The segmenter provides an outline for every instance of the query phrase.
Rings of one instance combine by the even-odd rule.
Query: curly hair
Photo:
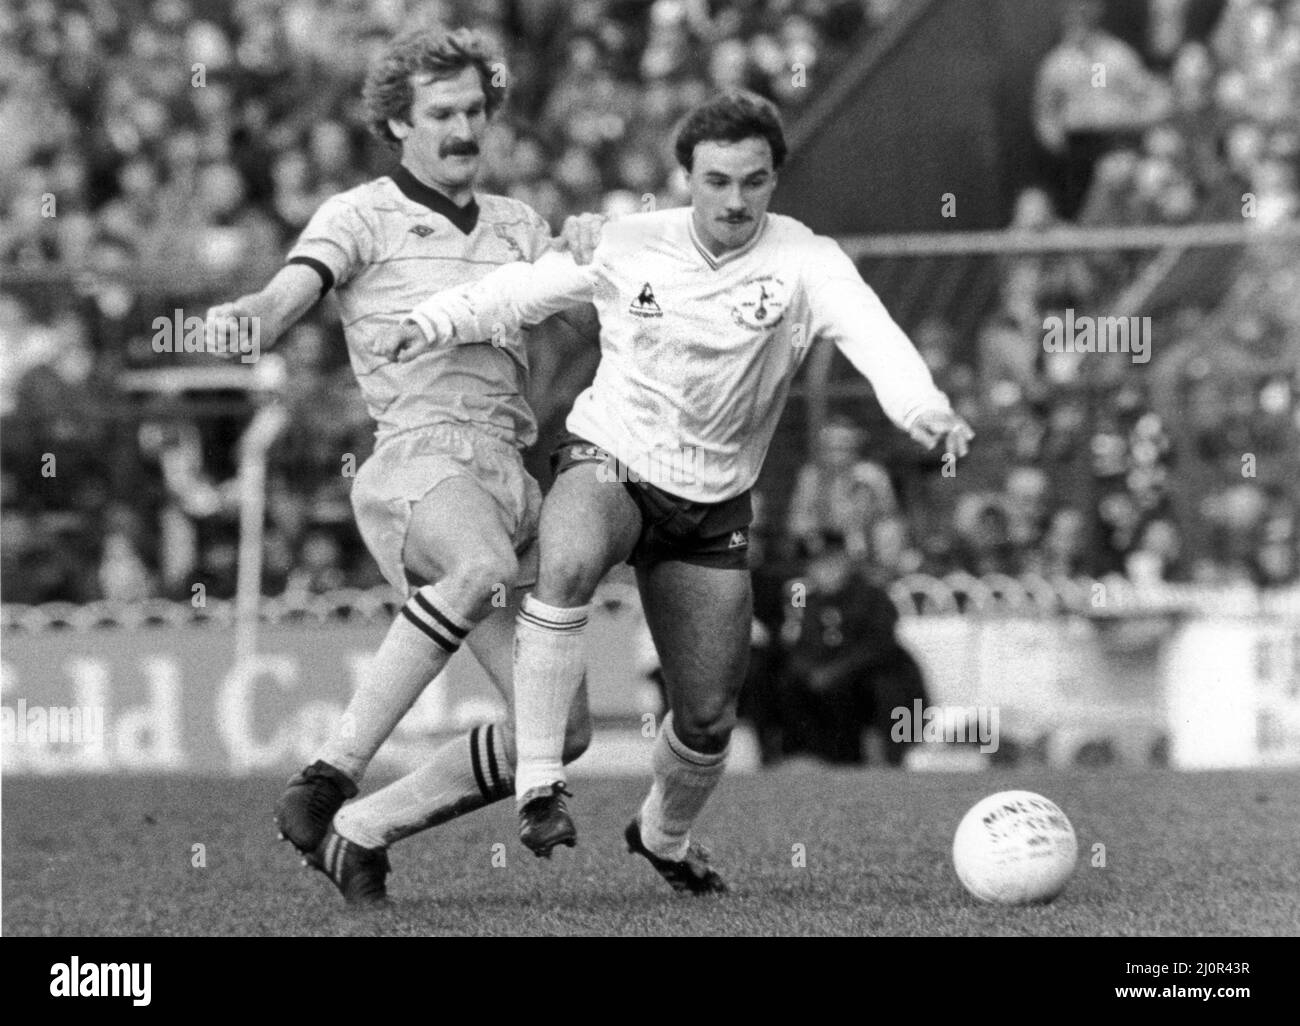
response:
[[[369,69],[363,90],[363,101],[368,127],[375,136],[395,148],[401,145],[387,124],[390,119],[410,122],[414,94],[413,77],[423,75],[438,79],[452,78],[470,66],[477,71],[486,100],[486,113],[490,118],[505,100],[507,75],[504,59],[491,53],[484,37],[474,30],[461,28],[453,30],[419,29],[403,33],[392,40]]]
[[[692,170],[694,150],[699,143],[709,141],[737,142],[753,137],[766,139],[771,149],[773,169],[780,170],[787,155],[787,148],[780,114],[773,103],[756,94],[739,89],[721,94],[690,111],[681,122],[675,139],[675,154],[680,165],[688,172]]]

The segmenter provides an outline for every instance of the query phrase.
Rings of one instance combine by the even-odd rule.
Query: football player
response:
[[[376,449],[357,474],[351,497],[360,532],[387,579],[406,599],[351,700],[334,737],[289,784],[275,807],[280,833],[335,883],[350,904],[386,901],[387,848],[392,842],[510,795],[515,754],[510,720],[481,724],[437,751],[427,765],[350,806],[371,760],[415,700],[463,643],[468,645],[508,700],[510,692],[515,590],[535,581],[540,489],[521,463],[521,453],[536,437],[536,420],[524,397],[529,370],[524,335],[516,329],[486,341],[436,349],[399,365],[373,355],[370,344],[433,288],[473,282],[498,265],[536,259],[554,245],[547,224],[523,202],[475,192],[482,136],[505,95],[505,67],[476,32],[462,30],[410,32],[393,40],[369,72],[363,96],[372,131],[401,154],[396,171],[328,199],[314,215],[281,269],[263,290],[208,312],[211,347],[236,352],[228,337],[257,317],[263,341],[273,341],[331,290],[337,299],[352,367],[377,428]],[[577,758],[591,735],[584,693],[575,695],[564,729],[563,759]],[[595,245],[587,222],[570,220],[565,229],[566,243]],[[594,328],[580,316],[576,328],[594,339]]]
[[[727,887],[690,831],[724,770],[750,641],[751,591],[747,562],[750,496],[797,370],[812,343],[829,339],[870,382],[887,416],[919,442],[964,457],[973,433],[938,390],[918,353],[835,242],[768,208],[787,146],[774,106],[748,93],[727,93],[690,112],[676,135],[675,154],[688,176],[691,206],[629,216],[606,224],[592,264],[582,267],[567,255],[546,255],[533,265],[512,264],[419,304],[408,323],[378,338],[380,350],[402,362],[533,322],[575,305],[594,302],[600,319],[601,360],[594,382],[576,401],[566,423],[572,437],[556,452],[557,479],[542,508],[540,578],[518,614],[515,669],[518,760],[515,783],[523,843],[540,856],[575,840],[563,765],[566,718],[583,673],[583,632],[595,587],[610,568],[624,559],[635,568],[646,617],[662,663],[670,707],[656,736],[650,790],[624,833],[628,849],[644,857],[677,891],[722,892]]]

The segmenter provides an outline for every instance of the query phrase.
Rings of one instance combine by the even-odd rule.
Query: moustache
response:
[[[475,156],[479,155],[480,151],[478,144],[472,141],[467,142],[455,142],[446,144],[440,148],[440,156],[444,157],[455,156]]]

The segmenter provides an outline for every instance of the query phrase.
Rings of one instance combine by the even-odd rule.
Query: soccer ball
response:
[[[1069,819],[1053,802],[1031,791],[1005,791],[986,797],[968,811],[957,828],[953,846],[953,862],[961,883],[978,899],[995,904],[1018,905],[1049,902],[1062,892],[1074,869],[1077,855],[1077,838]]]

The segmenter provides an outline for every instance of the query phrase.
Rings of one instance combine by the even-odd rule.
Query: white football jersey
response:
[[[606,224],[592,263],[579,268],[568,255],[548,253],[533,264],[506,264],[475,281],[437,294],[410,314],[430,336],[435,330],[453,345],[510,335],[561,310],[592,301],[601,322],[601,360],[593,384],[578,397],[567,420],[569,431],[607,450],[634,471],[673,494],[692,501],[721,502],[742,493],[756,481],[795,374],[814,340],[830,339],[870,381],[886,414],[905,431],[922,411],[951,408],[918,353],[837,244],[789,217],[769,213],[748,245],[714,258],[694,231],[691,207],[628,216]]]

